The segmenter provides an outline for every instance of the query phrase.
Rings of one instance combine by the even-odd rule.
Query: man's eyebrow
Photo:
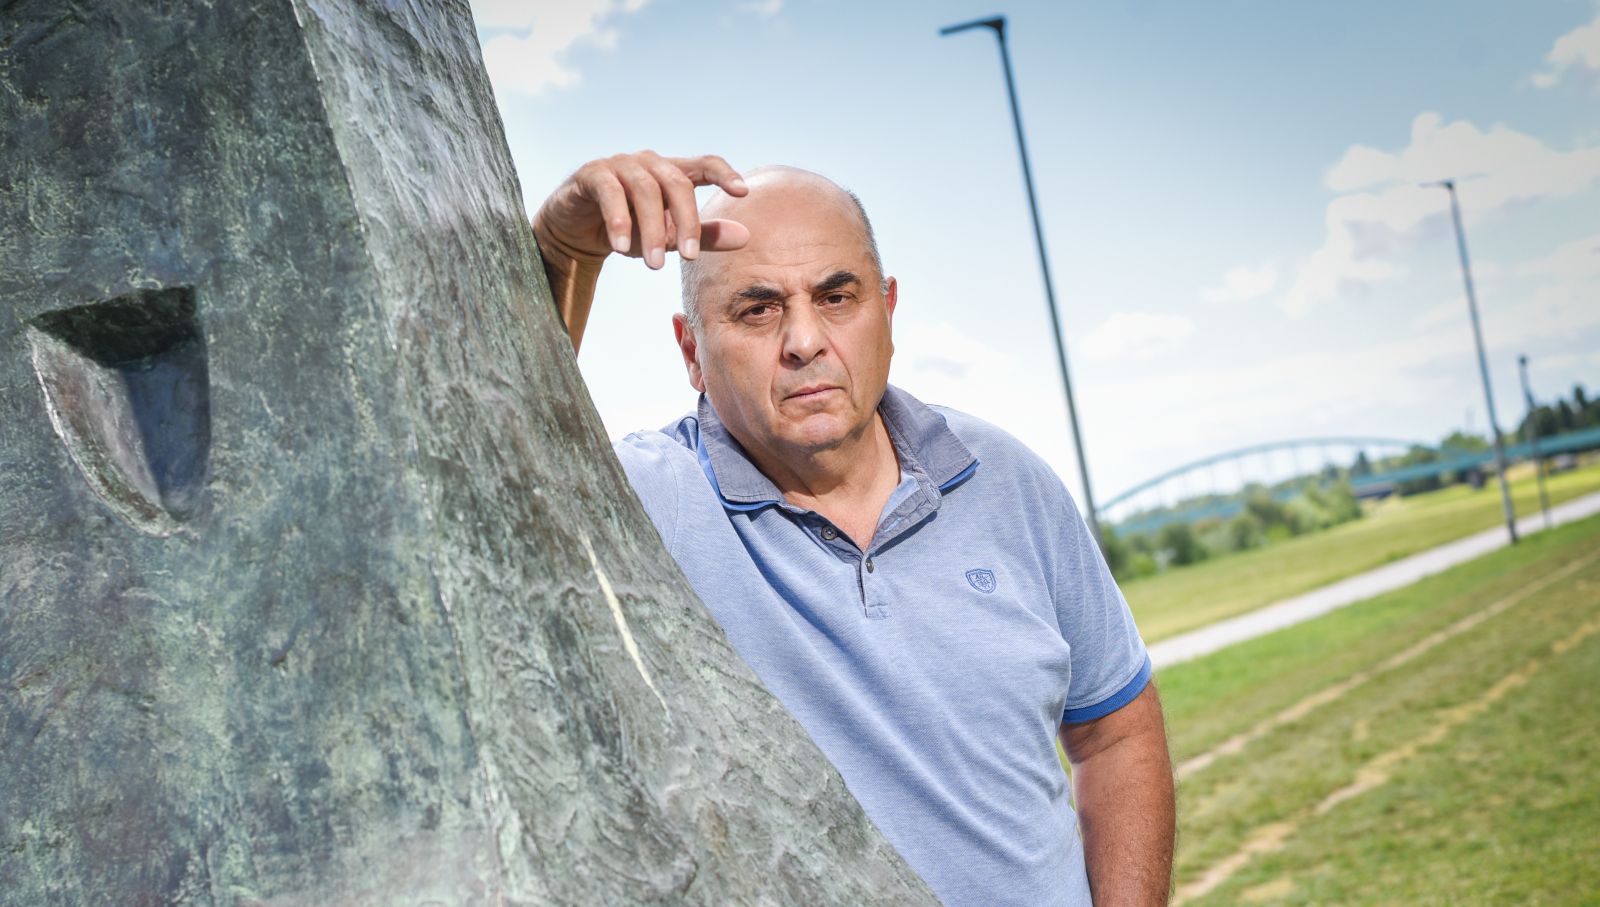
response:
[[[751,285],[740,290],[733,296],[736,302],[750,301],[765,302],[781,302],[784,298],[783,293],[775,287],[760,285]]]
[[[845,270],[841,270],[833,273],[816,284],[812,289],[814,295],[825,294],[853,284],[860,284],[860,279],[855,273]]]
[[[763,302],[767,303],[782,302],[785,297],[782,291],[770,285],[754,284],[738,290],[732,297],[735,306],[747,302]],[[860,278],[854,272],[839,269],[821,280],[812,287],[812,295],[820,295],[832,292],[853,284],[860,284]]]

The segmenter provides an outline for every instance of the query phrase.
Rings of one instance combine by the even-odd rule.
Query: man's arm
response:
[[[1175,823],[1173,775],[1160,704],[1153,681],[1134,699],[1117,711],[1081,724],[1062,724],[1059,735],[1072,767],[1074,797],[1082,831],[1091,892],[1097,907],[1116,905],[1166,905],[1170,892]]]
[[[643,259],[652,270],[664,267],[666,251],[675,250],[686,259],[695,259],[701,250],[716,251],[736,249],[748,242],[749,232],[737,222],[722,220],[700,222],[694,192],[696,186],[716,185],[731,195],[744,196],[748,190],[741,177],[721,157],[666,158],[648,150],[589,162],[575,172],[548,197],[534,217],[532,225],[560,315],[577,350],[586,324],[602,263],[612,252]]]

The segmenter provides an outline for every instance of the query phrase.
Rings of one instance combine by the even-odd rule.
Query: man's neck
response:
[[[865,550],[869,544],[882,508],[899,482],[900,466],[881,414],[875,413],[873,418],[858,436],[794,462],[785,462],[755,451],[749,451],[755,464],[778,488],[788,502],[821,514],[847,533]]]

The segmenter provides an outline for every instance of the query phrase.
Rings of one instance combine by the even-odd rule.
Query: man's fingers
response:
[[[656,177],[639,164],[630,162],[616,168],[634,213],[634,224],[641,241],[635,253],[641,255],[647,265],[653,269],[660,269],[665,262],[666,229],[664,208],[661,189]]]
[[[663,197],[670,221],[666,235],[682,257],[693,260],[698,254],[701,241],[701,230],[694,190],[694,184],[673,162],[657,157],[647,163],[647,167],[657,179],[663,191]]]
[[[628,198],[622,184],[611,170],[598,168],[581,179],[581,186],[598,204],[607,236],[613,250],[621,254],[627,254],[630,250],[633,225],[629,210]]]
[[[741,222],[725,219],[708,219],[701,224],[701,243],[703,251],[731,251],[741,248],[747,244],[750,238],[750,232]]]
[[[748,193],[748,186],[738,172],[721,157],[716,155],[704,155],[697,157],[668,159],[676,166],[697,186],[715,185],[731,195],[741,198]]]
[[[746,184],[726,161],[715,155],[687,158],[666,158],[647,150],[589,162],[572,176],[564,191],[552,196],[535,218],[535,228],[545,230],[555,242],[564,244],[581,256],[605,257],[607,245],[611,252],[642,258],[653,269],[663,268],[667,251],[675,249],[686,259],[695,259],[702,250],[728,251],[746,245],[750,232],[741,225],[727,220],[708,230],[700,223],[695,187],[714,185],[737,197],[749,193]]]

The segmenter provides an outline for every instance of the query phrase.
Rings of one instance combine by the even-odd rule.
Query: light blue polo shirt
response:
[[[1042,460],[1005,432],[959,411],[929,407],[891,385],[879,407],[903,473],[865,553],[818,513],[792,505],[749,460],[702,396],[697,411],[662,430],[631,434],[615,450],[667,548],[741,656],[809,733],[881,832],[949,907],[1090,905],[1081,844],[1054,742],[1058,725],[1098,718],[1131,701],[1149,681],[1150,661],[1125,602],[1062,482]]]

